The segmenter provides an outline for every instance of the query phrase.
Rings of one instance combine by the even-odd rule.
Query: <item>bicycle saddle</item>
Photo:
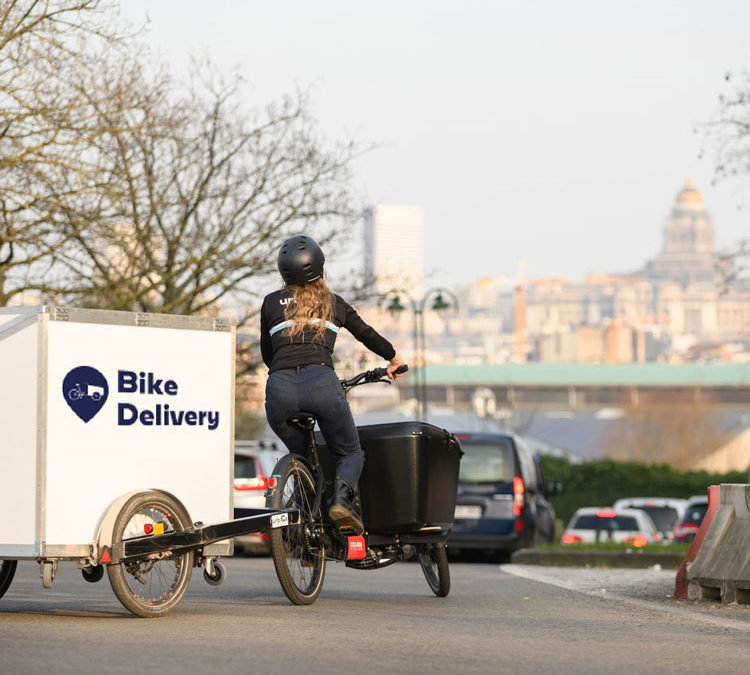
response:
[[[288,417],[286,421],[290,425],[302,431],[308,431],[314,428],[316,421],[316,417],[311,413],[303,411],[300,411]]]

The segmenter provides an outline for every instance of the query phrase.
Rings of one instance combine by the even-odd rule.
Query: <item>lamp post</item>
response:
[[[419,419],[425,420],[427,415],[426,351],[425,330],[425,309],[429,301],[432,300],[431,310],[438,311],[446,310],[451,308],[458,309],[458,301],[454,293],[448,289],[442,288],[434,288],[429,290],[419,299],[413,298],[406,290],[400,289],[391,290],[383,296],[383,302],[387,302],[386,308],[393,316],[397,316],[406,309],[410,308],[414,317],[413,329],[414,349],[414,390],[417,403],[417,412]],[[402,296],[408,300],[408,307],[403,304],[401,300]]]

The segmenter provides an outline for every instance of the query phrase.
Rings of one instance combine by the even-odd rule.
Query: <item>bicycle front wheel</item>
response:
[[[428,585],[435,595],[439,597],[445,597],[449,594],[450,588],[450,576],[446,550],[444,544],[440,543],[421,546],[419,551],[418,558]]]
[[[322,525],[314,518],[313,510],[316,494],[314,477],[305,464],[289,454],[281,459],[274,470],[277,485],[267,498],[266,507],[277,509],[299,509],[300,517],[298,524],[271,530],[270,537],[271,552],[278,579],[284,592],[290,601],[297,605],[310,605],[317,599],[322,587],[325,571],[324,548],[313,544],[314,535]]]
[[[17,565],[17,560],[2,560],[0,563],[0,597],[2,597],[9,588],[14,577]]]
[[[122,604],[135,615],[146,618],[164,615],[173,609],[179,602],[188,588],[192,572],[194,555],[192,551],[176,555],[168,551],[146,557],[107,565],[107,572],[113,591]],[[179,502],[163,493],[155,491],[148,491],[137,495],[127,502],[117,517],[114,528],[113,548],[122,550],[122,542],[132,538],[138,538],[157,533],[181,532],[191,527],[189,515]]]

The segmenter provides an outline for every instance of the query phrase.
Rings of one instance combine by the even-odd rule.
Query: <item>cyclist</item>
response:
[[[346,301],[330,291],[324,279],[324,254],[314,239],[306,235],[296,235],[284,241],[278,255],[278,267],[284,283],[282,288],[266,296],[261,309],[261,354],[269,372],[266,388],[266,413],[269,424],[291,453],[305,455],[304,435],[287,422],[288,417],[300,411],[310,412],[315,416],[335,462],[334,492],[328,515],[339,529],[361,534],[365,528],[354,502],[354,492],[363,467],[364,455],[350,409],[333,366],[332,355],[337,334],[342,326],[374,353],[390,362],[387,369],[389,379],[397,379],[401,374],[393,372],[404,363],[390,342],[368,325]]]

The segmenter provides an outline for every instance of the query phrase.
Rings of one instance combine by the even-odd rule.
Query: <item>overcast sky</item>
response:
[[[615,3],[598,0],[461,1],[251,0],[123,0],[125,16],[133,20],[152,19],[148,39],[178,70],[184,68],[190,54],[208,53],[223,69],[238,65],[249,84],[249,103],[259,106],[300,86],[312,88],[313,109],[323,131],[330,137],[349,137],[383,146],[355,163],[356,181],[371,203],[417,204],[425,208],[425,264],[435,283],[458,284],[484,276],[515,277],[523,259],[527,277],[554,276],[579,277],[591,271],[622,272],[637,269],[660,250],[663,224],[688,173],[705,197],[721,248],[750,235],[750,191],[737,183],[712,186],[713,155],[698,159],[704,142],[693,130],[714,113],[727,71],[750,70],[750,3],[746,0],[627,0]]]

